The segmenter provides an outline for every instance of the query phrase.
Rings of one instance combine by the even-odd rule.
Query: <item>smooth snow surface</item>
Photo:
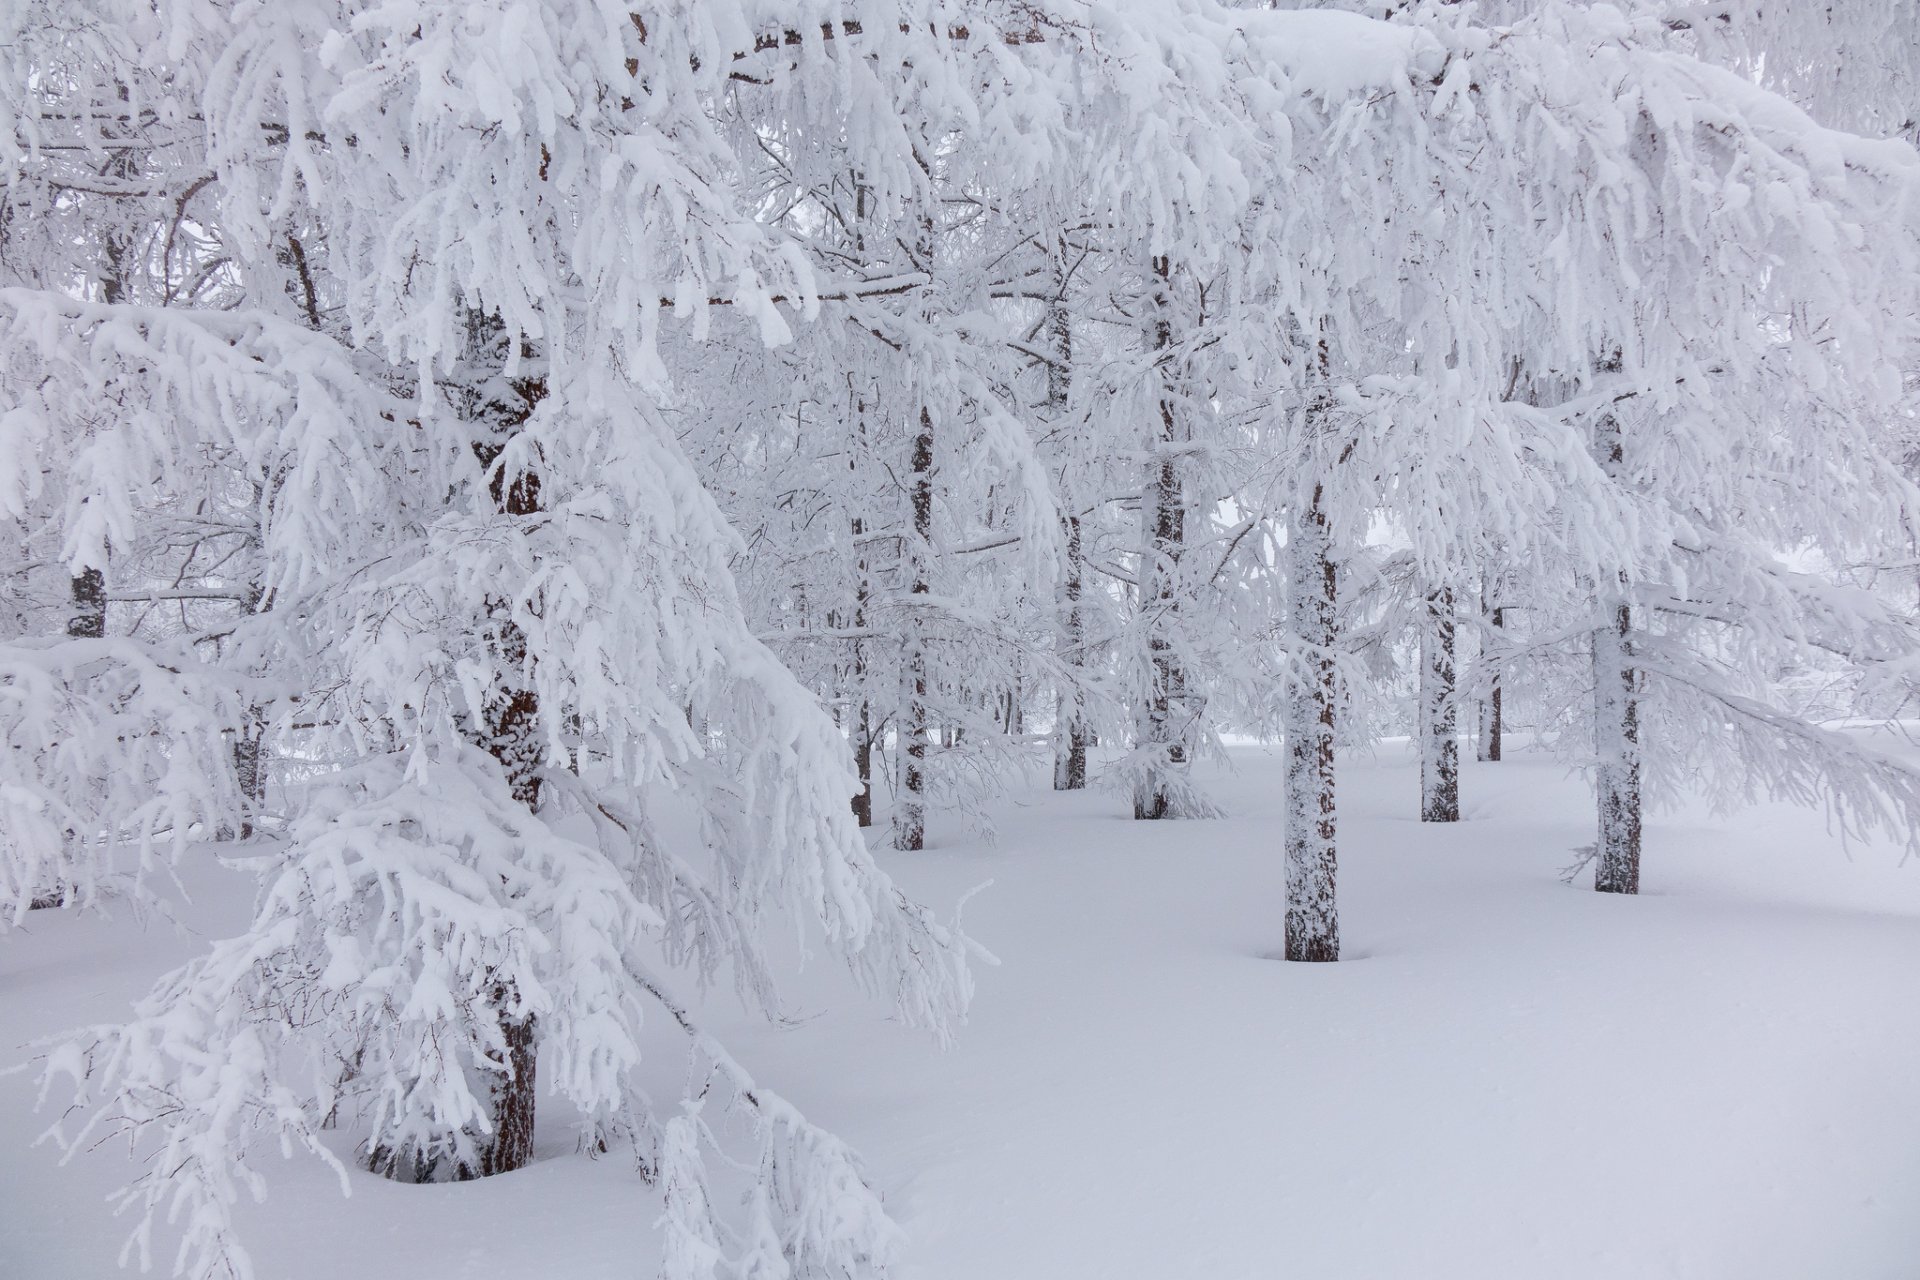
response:
[[[967,928],[1004,963],[982,971],[974,1015],[950,1053],[882,1020],[819,961],[789,990],[797,1025],[776,1030],[714,1002],[714,1018],[746,1065],[857,1146],[910,1235],[901,1280],[1253,1280],[1292,1275],[1328,1280],[1906,1279],[1920,1273],[1920,1104],[1909,1084],[1920,1049],[1920,871],[1873,847],[1845,852],[1816,815],[1769,806],[1719,818],[1694,810],[1651,822],[1642,898],[1605,898],[1555,878],[1592,831],[1586,788],[1544,757],[1463,766],[1464,822],[1446,829],[1417,824],[1417,774],[1400,743],[1342,763],[1341,909],[1347,961],[1313,968],[1265,958],[1281,948],[1280,754],[1236,748],[1237,773],[1207,775],[1229,819],[1157,824],[1129,822],[1113,793],[1033,794],[1005,812],[998,846],[946,843],[920,855],[881,854],[909,890],[941,908],[991,878],[966,909]],[[655,1273],[657,1198],[622,1159],[578,1157],[559,1104],[543,1112],[542,1159],[530,1170],[476,1185],[409,1188],[357,1174],[350,1200],[312,1159],[267,1163],[270,1199],[242,1219],[262,1275],[277,1280],[635,1280]],[[56,1116],[31,1113],[32,1084],[17,1074],[0,1080],[0,1272],[8,1280],[92,1280],[113,1275],[123,1229],[101,1197],[133,1172],[123,1153],[107,1147],[68,1164],[27,1142]],[[78,1022],[117,1017],[158,971],[200,946],[165,927],[39,913],[0,950],[0,1023],[10,1044]],[[245,877],[207,866],[193,874],[188,923],[207,932],[239,927],[250,891]],[[654,1062],[666,1097],[679,1063]]]

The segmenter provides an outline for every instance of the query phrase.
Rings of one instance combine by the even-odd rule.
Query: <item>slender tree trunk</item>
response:
[[[872,825],[872,780],[873,752],[871,706],[867,694],[868,663],[864,640],[857,637],[852,642],[852,691],[858,707],[849,733],[860,790],[852,797],[851,808],[859,826],[866,829]],[[856,551],[856,601],[852,626],[857,631],[865,629],[870,591],[863,540],[866,522],[858,516],[851,518],[851,530]]]
[[[1054,790],[1080,790],[1086,786],[1088,741],[1084,715],[1084,698],[1077,674],[1069,676],[1067,685],[1058,693]],[[1061,658],[1076,673],[1085,668],[1085,634],[1082,601],[1084,567],[1081,525],[1078,516],[1068,516],[1063,519],[1066,545],[1066,569],[1062,584]]]
[[[1337,689],[1335,661],[1337,584],[1330,528],[1318,485],[1308,505],[1296,512],[1289,531],[1289,630],[1302,649],[1290,667],[1283,708],[1283,728],[1287,753],[1285,781],[1287,910],[1285,924],[1287,960],[1316,962],[1339,959],[1339,930],[1336,893],[1335,721]]]
[[[1484,762],[1497,762],[1502,759],[1504,727],[1502,682],[1496,669],[1489,681],[1487,697],[1480,703],[1480,731],[1478,737],[1477,758]],[[1483,591],[1483,608],[1490,630],[1497,632],[1504,628],[1505,607],[1495,604],[1488,607]]]
[[[104,638],[106,631],[106,587],[103,569],[89,567],[72,576],[70,583],[71,610],[66,633],[73,638]],[[98,284],[102,303],[115,306],[127,301],[129,278],[127,259],[131,247],[126,237],[111,232],[103,236]],[[109,177],[129,182],[139,173],[135,150],[131,146],[110,151],[104,170]],[[130,101],[126,84],[118,84],[117,95],[122,104]]]
[[[257,704],[246,707],[241,724],[236,726],[229,753],[241,804],[237,836],[240,840],[251,838],[255,831],[255,820],[264,808],[267,777],[265,754],[266,719],[264,712]],[[243,611],[249,616],[259,613],[265,595],[257,581],[250,589]],[[236,832],[223,826],[218,838],[226,839]]]
[[[894,812],[894,845],[901,850],[922,850],[925,839],[925,767],[930,721],[927,699],[928,684],[924,610],[922,601],[910,601],[904,620],[901,671],[901,711],[899,728],[902,762],[900,796]],[[919,429],[913,439],[909,489],[912,531],[905,544],[911,576],[909,594],[922,598],[930,593],[928,565],[932,534],[933,421],[925,405],[919,412]]]
[[[852,731],[855,763],[860,789],[852,798],[852,810],[860,828],[872,827],[873,817],[872,807],[873,739],[870,704],[862,697]]]
[[[1623,602],[1613,607],[1610,624],[1594,632],[1595,730],[1598,830],[1595,887],[1599,892],[1633,894],[1639,891],[1641,851],[1641,754],[1638,718],[1638,674],[1632,662],[1632,622],[1630,605]]]
[[[1638,894],[1641,854],[1641,747],[1638,708],[1639,674],[1634,664],[1633,621],[1627,582],[1623,575],[1617,599],[1603,603],[1606,618],[1593,637],[1597,820],[1595,889],[1600,892]],[[1624,436],[1619,418],[1609,414],[1596,425],[1596,453],[1610,475],[1620,475],[1624,468]],[[1617,371],[1620,366],[1618,355],[1600,365],[1603,372]]]
[[[874,725],[868,687],[869,663],[865,640],[857,637],[853,640],[852,683],[858,706],[852,730],[852,745],[859,790],[851,799],[851,808],[860,829],[873,826]],[[866,542],[867,522],[861,515],[854,515],[850,523],[855,560],[856,585],[855,630],[865,630],[872,587]],[[849,376],[854,413],[854,447],[848,450],[848,469],[857,481],[861,461],[868,456],[868,392],[871,384],[861,371]],[[856,172],[853,176],[854,201],[853,236],[855,254],[864,260],[868,189]]]
[[[1167,354],[1172,342],[1171,260],[1164,256],[1153,259],[1154,285],[1150,338],[1161,380],[1154,459],[1150,466],[1142,506],[1146,551],[1141,564],[1139,598],[1145,625],[1149,687],[1136,706],[1136,747],[1142,757],[1142,770],[1134,788],[1135,819],[1156,820],[1171,816],[1175,780],[1188,768],[1187,673],[1172,640],[1179,614],[1178,572],[1185,541],[1185,513],[1178,447],[1182,442],[1181,416]]]
[[[1084,554],[1080,516],[1070,513],[1061,517],[1066,557],[1059,592],[1057,656],[1069,672],[1056,700],[1054,790],[1076,790],[1085,788],[1088,746],[1084,714],[1083,676],[1087,662],[1083,608]],[[1049,305],[1046,325],[1052,340],[1053,360],[1047,367],[1047,408],[1054,419],[1065,419],[1071,400],[1072,325],[1066,304],[1067,282],[1064,241],[1058,248],[1054,283],[1057,295]],[[1063,474],[1061,488],[1071,501],[1073,489],[1070,475]]]
[[[1422,635],[1420,709],[1421,817],[1423,822],[1456,822],[1460,819],[1457,742],[1454,597],[1451,588],[1441,588],[1428,593],[1426,625]]]

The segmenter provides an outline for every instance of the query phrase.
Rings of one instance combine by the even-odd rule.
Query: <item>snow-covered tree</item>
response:
[[[1825,797],[1855,823],[1893,825],[1920,810],[1913,773],[1768,700],[1781,661],[1818,655],[1896,687],[1913,668],[1911,622],[1837,573],[1918,510],[1882,429],[1914,337],[1920,156],[1830,130],[1742,74],[1701,62],[1672,6],[1392,4],[1243,9],[1201,0],[709,0],[415,0],[266,5],[220,0],[17,6],[4,86],[10,119],[0,515],[22,528],[27,565],[5,578],[0,783],[9,919],[50,888],[87,899],[111,872],[253,824],[261,894],[251,925],[163,980],[127,1024],[98,1028],[50,1056],[87,1105],[75,1143],[124,1123],[160,1152],[130,1201],[143,1257],[159,1217],[181,1221],[186,1274],[247,1274],[230,1215],[265,1141],[335,1160],[322,1129],[349,1130],[366,1165],[397,1179],[484,1177],[531,1158],[538,1070],[597,1145],[629,1141],[666,1192],[669,1275],[869,1275],[895,1238],[853,1155],[756,1080],[707,1033],[673,968],[778,1011],[769,932],[802,921],[906,1020],[947,1035],[969,999],[965,939],[895,891],[859,831],[891,772],[893,844],[920,849],[932,806],[981,816],[1051,731],[1056,786],[1084,782],[1096,731],[1139,819],[1208,813],[1190,770],[1224,723],[1277,724],[1286,738],[1286,956],[1337,960],[1338,747],[1412,702],[1426,758],[1423,817],[1456,819],[1458,708],[1522,673],[1580,689],[1565,726],[1598,778],[1600,888],[1636,887],[1641,795],[1719,749],[1731,790]],[[722,1211],[707,1168],[730,1143],[713,1098],[747,1118],[755,1183],[740,1213]],[[690,1097],[658,1109],[633,1084],[642,1054],[689,1055]],[[1524,629],[1477,624],[1474,596],[1526,613]],[[1463,690],[1455,639],[1469,630],[1480,658]],[[281,785],[267,805],[261,759],[279,752]]]
[[[860,979],[912,1021],[945,1033],[966,1006],[963,943],[894,890],[867,853],[846,801],[856,788],[842,738],[825,712],[755,638],[730,572],[741,545],[662,418],[664,313],[731,305],[778,343],[819,307],[812,265],[757,208],[740,148],[758,147],[733,94],[761,65],[798,122],[855,118],[848,66],[913,67],[884,86],[906,99],[950,56],[949,35],[913,36],[891,11],[849,60],[844,27],[813,25],[794,41],[750,6],[685,15],[578,4],[286,7],[102,4],[128,45],[171,50],[182,90],[200,88],[169,123],[196,135],[214,178],[212,219],[242,294],[217,310],[78,301],[56,285],[5,296],[39,373],[9,387],[56,386],[60,428],[37,437],[56,450],[83,416],[126,405],[143,432],[120,465],[166,478],[215,449],[259,497],[255,580],[274,606],[246,620],[278,690],[266,730],[324,768],[289,798],[285,837],[260,859],[263,893],[253,926],[164,980],[128,1025],[100,1029],[52,1059],[92,1106],[88,1132],[126,1122],[165,1152],[130,1198],[142,1208],[141,1249],[159,1213],[185,1223],[182,1269],[196,1275],[247,1272],[229,1209],[258,1180],[248,1153],[263,1138],[329,1156],[317,1133],[331,1121],[354,1129],[368,1164],[395,1177],[470,1177],[516,1168],[531,1154],[535,1064],[603,1137],[627,1130],[666,1184],[676,1267],[754,1266],[770,1241],[798,1275],[841,1273],[883,1257],[892,1235],[847,1152],[749,1077],[704,1033],[653,966],[659,949],[770,1009],[776,999],[762,937],[774,916],[809,918]],[[713,1208],[700,1170],[717,1132],[694,1114],[649,1111],[630,1078],[643,1043],[681,1039],[755,1126],[765,1184],[743,1224]],[[232,774],[224,751],[171,754],[198,778],[159,788],[176,804]],[[661,837],[649,810],[679,804],[697,819],[693,844]],[[296,227],[306,297],[280,290]],[[906,156],[886,137],[860,140],[875,171]]]

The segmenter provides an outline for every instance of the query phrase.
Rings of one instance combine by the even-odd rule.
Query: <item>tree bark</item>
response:
[[[1623,574],[1616,599],[1602,602],[1605,622],[1593,635],[1597,826],[1595,890],[1608,893],[1638,894],[1640,875],[1642,822],[1641,801],[1641,747],[1638,710],[1639,674],[1634,664],[1633,620],[1627,582]],[[1624,437],[1619,417],[1609,414],[1596,425],[1596,452],[1605,470],[1617,478],[1624,470]],[[1621,365],[1617,354],[1600,365],[1603,372],[1617,371]]]
[[[1289,630],[1301,649],[1290,668],[1283,708],[1283,728],[1287,754],[1285,780],[1287,893],[1285,955],[1289,961],[1326,962],[1340,957],[1336,886],[1335,724],[1337,685],[1335,662],[1337,583],[1330,528],[1322,502],[1322,488],[1316,484],[1310,502],[1294,514],[1289,531]],[[1326,412],[1330,406],[1323,404],[1308,412]]]
[[[925,767],[930,719],[927,698],[928,684],[924,610],[920,601],[910,601],[903,624],[900,735],[902,763],[900,796],[894,812],[894,846],[901,850],[921,850],[925,841]],[[933,422],[929,410],[923,405],[919,414],[919,429],[913,439],[909,490],[912,531],[906,542],[907,561],[911,569],[910,596],[925,597],[930,593],[928,564],[932,535]]]
[[[1631,607],[1623,602],[1612,607],[1610,624],[1594,632],[1595,732],[1598,825],[1595,888],[1599,892],[1636,894],[1639,890],[1642,827],[1641,804],[1641,754],[1638,711],[1638,673],[1633,664]]]
[[[867,694],[867,655],[864,641],[856,637],[852,644],[852,692],[857,704],[850,735],[859,790],[851,799],[851,808],[860,828],[872,826],[872,775],[873,753],[871,706]],[[862,539],[865,529],[865,521],[858,516],[851,518],[851,530],[856,550],[856,600],[852,626],[858,632],[867,626],[867,605],[870,598],[870,587]]]
[[[541,769],[546,755],[539,697],[529,678],[526,635],[511,618],[511,601],[499,597],[489,602],[496,662],[504,683],[489,696],[474,738],[500,764],[513,798],[531,812],[538,812],[542,797]],[[537,1033],[534,1015],[519,1011],[519,996],[510,983],[498,983],[490,991],[490,1002],[500,1023],[505,1046],[488,1053],[490,1130],[481,1146],[477,1168],[456,1170],[456,1178],[489,1176],[522,1168],[531,1158],[536,1099],[534,1073]],[[504,402],[480,399],[469,406],[475,421],[491,430],[473,445],[481,465],[490,469],[548,392],[543,378],[523,377],[511,383],[512,399]],[[543,508],[538,475],[525,473],[513,475],[503,472],[490,478],[490,493],[499,512],[510,517],[536,516]],[[482,367],[503,367],[512,339],[495,319],[475,314],[470,321],[472,354]]]
[[[267,774],[265,756],[265,719],[258,707],[248,707],[244,724],[237,729],[231,751],[233,769],[242,804],[238,833],[239,839],[250,839],[255,832],[255,821],[265,804]]]
[[[266,717],[261,707],[256,704],[246,707],[241,723],[235,726],[230,752],[230,759],[241,804],[237,829],[222,826],[216,838],[250,839],[255,831],[255,820],[264,808],[267,777],[265,747]],[[266,595],[257,581],[249,587],[247,598],[242,602],[244,614],[251,616],[259,612]],[[256,533],[252,543],[258,549],[259,541]]]
[[[872,710],[868,687],[869,665],[865,640],[856,637],[853,642],[852,685],[858,703],[851,738],[859,790],[850,801],[858,827],[868,829],[873,825],[873,773],[874,739]],[[872,588],[866,545],[866,519],[855,514],[850,521],[856,578],[855,631],[866,628]],[[850,390],[854,408],[854,447],[848,451],[848,470],[857,477],[861,460],[868,455],[868,384],[864,376],[850,376]],[[853,177],[854,200],[853,239],[856,256],[864,258],[868,189],[856,173]]]
[[[851,807],[859,828],[870,828],[873,822],[872,799],[873,736],[870,704],[862,697],[852,729],[852,742],[855,765],[860,788],[851,799]]]
[[[74,638],[101,639],[105,637],[107,601],[104,573],[98,568],[88,568],[71,576],[69,585],[71,606],[66,628],[68,636]]]
[[[1421,818],[1423,822],[1458,822],[1460,817],[1456,693],[1454,594],[1450,588],[1441,588],[1428,593],[1426,625],[1423,632],[1420,695]]]
[[[1066,554],[1059,595],[1057,655],[1069,672],[1056,700],[1054,782],[1054,790],[1077,790],[1086,787],[1087,743],[1081,673],[1087,664],[1083,607],[1084,553],[1079,515],[1069,513],[1061,518]],[[1064,419],[1071,402],[1072,331],[1065,300],[1067,285],[1064,266],[1057,266],[1055,284],[1060,295],[1049,305],[1047,324],[1052,340],[1054,361],[1047,366],[1047,403],[1050,414]],[[1071,486],[1063,475],[1062,491],[1071,495]]]
[[[1145,626],[1149,685],[1136,707],[1136,746],[1142,757],[1142,771],[1135,785],[1134,816],[1142,821],[1171,817],[1173,782],[1189,765],[1186,713],[1187,673],[1171,639],[1179,614],[1178,572],[1185,541],[1184,495],[1177,448],[1182,442],[1181,419],[1172,372],[1167,366],[1172,339],[1171,262],[1163,255],[1152,260],[1154,277],[1150,339],[1162,386],[1157,406],[1159,419],[1142,508],[1146,548],[1140,571],[1139,600]]]
[[[1480,703],[1480,731],[1478,736],[1477,757],[1481,762],[1497,762],[1502,759],[1504,728],[1503,691],[1499,674],[1496,670],[1489,680],[1487,697]],[[1486,606],[1483,594],[1483,607],[1490,630],[1497,632],[1504,628],[1504,606],[1496,605]]]
[[[1084,712],[1084,697],[1076,675],[1070,675],[1057,700],[1054,790],[1080,790],[1086,786],[1088,743]],[[1062,583],[1061,656],[1064,664],[1077,672],[1085,667],[1085,631],[1082,604],[1084,566],[1081,523],[1077,515],[1063,518],[1066,546],[1066,570]]]
[[[535,1122],[537,1027],[534,1015],[503,1016],[504,1052],[488,1055],[498,1069],[490,1081],[489,1106],[492,1131],[480,1148],[475,1176],[486,1177],[521,1169],[531,1162]],[[502,984],[491,991],[491,1001],[497,1009],[508,1009],[515,993]]]

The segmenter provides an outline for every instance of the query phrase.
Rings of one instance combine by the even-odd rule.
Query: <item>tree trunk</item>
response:
[[[1638,894],[1641,854],[1641,751],[1638,710],[1639,674],[1633,663],[1633,622],[1627,582],[1623,574],[1617,599],[1603,603],[1607,617],[1593,638],[1597,823],[1595,890],[1600,892]],[[1624,435],[1618,416],[1608,415],[1597,422],[1595,452],[1609,475],[1618,477],[1624,470]],[[1602,372],[1618,372],[1621,362],[1617,353],[1599,365]]]
[[[484,707],[474,740],[500,764],[513,798],[531,812],[540,810],[545,746],[539,697],[527,674],[528,659],[526,635],[511,618],[511,601],[496,598],[489,603],[497,668],[504,678]],[[488,1053],[490,1132],[483,1137],[478,1168],[457,1170],[456,1177],[489,1176],[522,1168],[531,1158],[536,1099],[534,1073],[537,1033],[534,1016],[519,1011],[519,993],[503,982],[490,991],[490,1001],[501,1025],[505,1048]],[[523,377],[511,383],[513,399],[505,402],[479,400],[469,407],[475,420],[492,430],[473,445],[481,465],[490,468],[546,395],[546,384],[540,377]],[[501,473],[490,480],[491,497],[501,513],[516,517],[533,516],[543,509],[538,475]],[[482,367],[503,367],[511,339],[495,318],[473,315],[470,339]]]
[[[872,826],[872,776],[873,754],[871,707],[867,694],[867,658],[864,640],[857,637],[852,642],[851,687],[858,707],[849,733],[860,790],[851,798],[851,808],[860,828]],[[870,592],[863,540],[865,521],[859,517],[852,517],[851,530],[856,551],[856,601],[852,625],[857,632],[867,626],[867,608]]]
[[[105,638],[107,603],[104,573],[98,568],[88,568],[70,577],[70,595],[71,607],[66,628],[69,638],[100,639]]]
[[[1179,613],[1178,569],[1184,548],[1185,522],[1184,496],[1177,448],[1182,441],[1181,418],[1171,371],[1164,366],[1172,340],[1171,263],[1166,256],[1153,259],[1154,284],[1150,336],[1163,387],[1158,402],[1158,424],[1142,507],[1146,549],[1141,566],[1138,597],[1145,627],[1149,687],[1136,705],[1136,748],[1141,757],[1141,772],[1135,784],[1134,817],[1145,821],[1170,817],[1175,780],[1188,768],[1186,688],[1188,676],[1171,639]]]
[[[873,820],[872,801],[873,740],[870,704],[862,697],[852,731],[852,742],[854,758],[860,789],[852,798],[851,807],[859,828],[870,828]]]
[[[231,753],[236,782],[243,807],[237,837],[248,840],[255,832],[255,820],[264,807],[267,777],[264,746],[265,720],[258,707],[248,707],[245,721],[236,731]]]
[[[264,808],[267,777],[265,753],[266,718],[259,705],[249,705],[241,723],[235,727],[230,756],[241,804],[237,836],[240,840],[251,838],[255,831],[255,820]],[[259,612],[265,596],[259,584],[255,582],[250,589],[243,611],[250,616]],[[223,826],[218,838],[225,839],[236,833]]]
[[[500,1070],[490,1080],[489,1107],[492,1130],[481,1147],[475,1176],[486,1177],[521,1169],[531,1162],[535,1121],[537,1027],[534,1015],[502,1016],[505,1055],[493,1054],[490,1059]],[[490,994],[495,1009],[508,1009],[514,993],[506,986],[496,986]]]
[[[1077,790],[1086,787],[1087,741],[1081,673],[1087,664],[1083,606],[1084,554],[1080,516],[1070,513],[1061,517],[1066,556],[1060,587],[1056,655],[1069,672],[1056,701],[1055,731],[1054,790]],[[1058,295],[1048,304],[1047,327],[1052,340],[1053,361],[1047,365],[1047,409],[1055,419],[1065,419],[1071,400],[1072,329],[1066,299],[1068,284],[1064,262],[1065,241],[1058,246],[1054,284]],[[1063,469],[1061,490],[1073,502],[1072,477]]]
[[[925,765],[929,728],[927,663],[923,601],[915,600],[905,610],[901,672],[901,712],[899,732],[901,742],[902,772],[900,794],[894,815],[894,846],[901,850],[921,850],[925,843]],[[904,542],[911,574],[909,594],[923,598],[930,593],[928,562],[932,536],[933,423],[929,410],[923,405],[919,415],[919,430],[913,440],[909,487],[912,533]]]
[[[1315,486],[1310,504],[1295,514],[1289,533],[1289,629],[1300,651],[1290,666],[1283,708],[1283,728],[1287,753],[1285,778],[1287,903],[1285,924],[1287,960],[1312,962],[1335,961],[1340,956],[1336,890],[1335,720],[1337,689],[1335,661],[1337,584],[1330,529],[1319,486]],[[1324,403],[1308,412],[1327,412]]]
[[[1056,747],[1053,789],[1058,790],[1080,790],[1086,786],[1088,742],[1084,716],[1084,698],[1077,675],[1070,675],[1058,696],[1055,733]],[[1063,519],[1066,541],[1066,571],[1063,578],[1060,646],[1063,663],[1077,673],[1086,663],[1084,620],[1081,604],[1083,588],[1083,554],[1081,526],[1078,516],[1068,516]]]
[[[1420,695],[1421,818],[1423,822],[1456,822],[1460,820],[1456,710],[1455,637],[1454,598],[1451,588],[1441,588],[1428,593],[1426,626],[1423,632]]]
[[[1630,606],[1624,602],[1613,607],[1611,624],[1594,632],[1595,735],[1598,824],[1596,890],[1611,893],[1637,894],[1639,886],[1641,853],[1641,769],[1638,715],[1638,673],[1632,662],[1632,623]]]
[[[1477,758],[1484,762],[1497,762],[1502,759],[1504,730],[1503,693],[1500,677],[1496,669],[1490,679],[1487,696],[1480,704],[1480,731],[1478,737]],[[1504,627],[1504,607],[1499,605],[1485,607],[1483,599],[1483,606],[1490,630],[1497,632]]]

